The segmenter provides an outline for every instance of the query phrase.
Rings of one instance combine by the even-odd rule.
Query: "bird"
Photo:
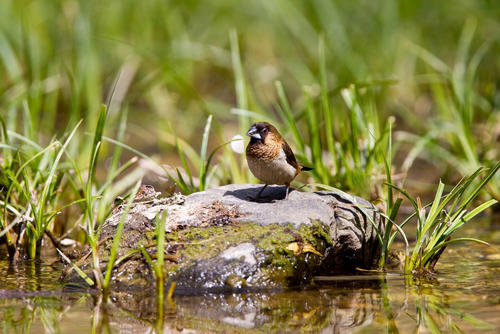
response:
[[[268,184],[284,184],[286,187],[286,192],[285,201],[288,197],[290,184],[293,180],[300,172],[313,170],[312,168],[304,166],[298,162],[291,148],[274,126],[267,122],[256,122],[249,128],[247,135],[251,138],[246,148],[246,157],[248,166],[253,175],[263,183],[265,184],[254,200],[258,200]]]

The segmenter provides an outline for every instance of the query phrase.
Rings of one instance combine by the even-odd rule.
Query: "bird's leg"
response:
[[[289,192],[289,190],[290,184],[288,183],[285,184],[286,188],[286,193],[285,200],[288,200]]]
[[[256,197],[252,197],[250,196],[247,198],[251,201],[259,202],[261,197],[261,195],[267,186],[267,184],[265,184],[261,189]]]
[[[267,186],[267,184],[265,184],[259,192],[256,198],[255,198],[256,200],[260,199],[260,197],[263,192]]]

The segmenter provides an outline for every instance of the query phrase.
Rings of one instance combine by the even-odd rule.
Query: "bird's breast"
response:
[[[255,177],[257,177],[262,182],[268,184],[288,184],[294,179],[297,173],[297,169],[287,162],[285,153],[282,151],[275,157],[277,158],[267,160],[247,154],[247,161],[249,168]]]

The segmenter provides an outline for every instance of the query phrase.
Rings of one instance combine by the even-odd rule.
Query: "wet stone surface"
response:
[[[176,293],[195,294],[205,291],[216,292],[270,288],[286,288],[308,284],[314,275],[331,275],[355,271],[357,267],[365,269],[372,269],[379,257],[379,246],[373,224],[383,231],[382,217],[374,206],[362,199],[342,192],[307,192],[292,191],[288,200],[284,200],[285,187],[270,186],[263,192],[264,198],[261,202],[251,201],[261,189],[262,185],[229,185],[186,196],[176,195],[166,198],[159,198],[152,188],[144,188],[136,199],[126,219],[116,263],[113,271],[112,290],[143,290],[154,289],[154,275],[151,266],[140,252],[133,252],[142,245],[154,260],[156,255],[155,216],[166,210],[165,268],[166,284],[177,282]],[[103,272],[107,263],[114,235],[124,208],[123,204],[115,208],[112,215],[104,224],[99,245],[99,255]],[[93,276],[91,260],[87,250],[82,250],[74,260],[89,276]],[[83,281],[76,272],[68,268],[63,275],[63,281],[82,284]]]

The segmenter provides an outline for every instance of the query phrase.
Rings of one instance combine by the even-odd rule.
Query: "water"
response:
[[[274,332],[349,333],[368,333],[379,332],[404,333],[415,332],[424,333],[441,332],[500,333],[500,226],[486,222],[461,234],[476,236],[491,243],[490,248],[470,243],[454,246],[445,252],[437,268],[439,273],[435,280],[423,282],[407,282],[399,275],[326,278],[310,288],[284,292],[176,297],[167,302],[163,324],[157,318],[154,298],[124,293],[113,295],[110,302],[104,303],[97,294],[66,291],[57,281],[62,269],[61,265],[26,263],[14,269],[5,261],[0,261],[0,326],[4,333],[86,333],[90,332],[141,333],[160,328],[166,333],[175,332],[261,333]]]

